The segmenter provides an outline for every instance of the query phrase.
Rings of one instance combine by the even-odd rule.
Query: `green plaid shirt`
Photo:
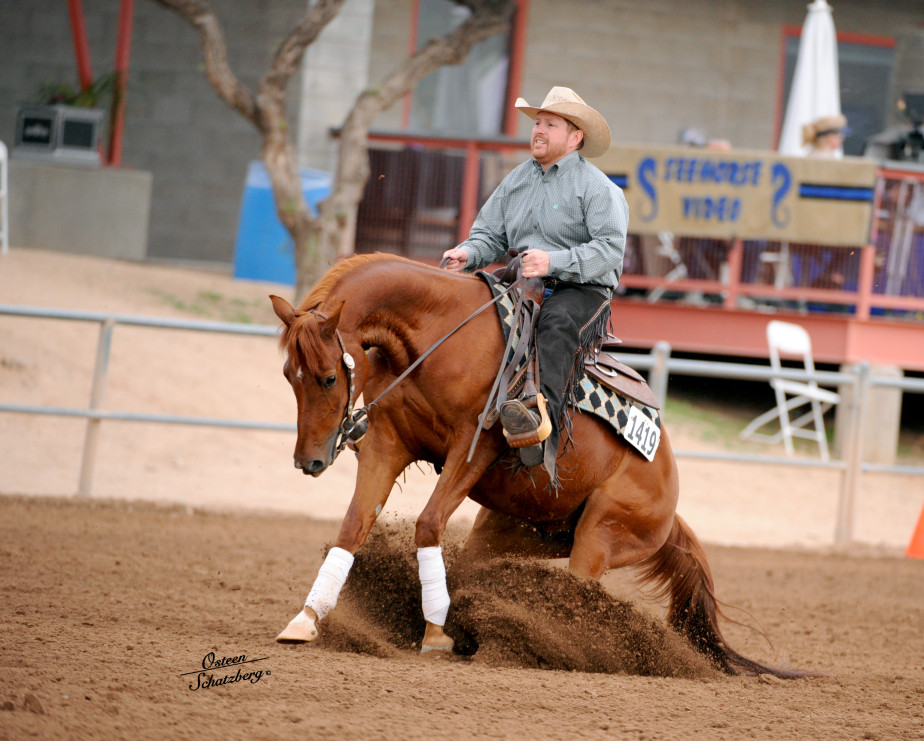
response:
[[[541,166],[534,158],[524,162],[509,173],[484,205],[474,223],[468,239],[459,246],[470,254],[465,270],[479,269],[502,258],[510,246],[518,250],[541,249],[550,253],[550,277],[576,283],[601,285],[616,288],[622,271],[628,222],[628,205],[622,191],[599,170],[576,152],[572,152],[543,173]]]

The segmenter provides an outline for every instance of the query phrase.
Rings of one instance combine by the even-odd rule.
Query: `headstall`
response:
[[[355,385],[355,360],[347,350],[339,329],[335,330],[342,352],[342,362],[347,371],[348,399],[338,433],[334,455],[334,460],[349,443],[357,443],[365,434],[368,428],[368,411],[409,375],[437,348],[463,326],[494,304],[515,287],[521,283],[523,279],[518,279],[498,293],[495,297],[477,309],[453,329],[438,340],[422,354],[403,372],[399,375],[372,401],[357,410],[353,408]],[[316,314],[326,321],[329,317],[317,309],[311,309],[309,313]]]

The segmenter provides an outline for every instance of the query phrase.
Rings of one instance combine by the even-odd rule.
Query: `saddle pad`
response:
[[[654,453],[650,445],[646,445],[637,439],[630,439],[630,416],[634,407],[660,431],[661,427],[660,414],[658,410],[635,402],[618,394],[585,373],[580,383],[577,385],[573,404],[578,410],[592,414],[605,421],[620,435],[650,460]],[[498,315],[506,341],[513,326],[515,312],[514,301],[509,292],[496,302]],[[496,297],[501,291],[495,278],[489,274],[479,270],[476,274],[490,286],[493,293]],[[657,448],[657,440],[653,447]],[[634,424],[631,429],[637,429]]]

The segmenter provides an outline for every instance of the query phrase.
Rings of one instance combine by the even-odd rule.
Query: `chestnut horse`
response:
[[[306,642],[318,637],[318,622],[332,609],[352,563],[352,555],[363,545],[397,478],[413,462],[428,461],[441,473],[432,495],[416,521],[415,538],[419,556],[426,628],[421,650],[450,649],[453,641],[442,630],[449,601],[439,544],[448,520],[467,496],[482,505],[463,550],[463,558],[509,555],[568,559],[573,574],[598,579],[610,569],[636,566],[641,580],[669,602],[668,622],[729,673],[767,673],[789,677],[795,673],[766,666],[737,654],[721,636],[712,579],[704,550],[693,533],[675,511],[678,499],[678,471],[666,431],[651,463],[629,446],[605,422],[587,413],[574,414],[570,446],[563,439],[559,461],[560,489],[554,490],[544,469],[523,469],[506,443],[499,424],[482,432],[469,461],[469,450],[506,346],[494,306],[470,316],[493,298],[487,284],[476,276],[451,273],[393,256],[357,255],[334,266],[296,309],[281,297],[270,297],[283,326],[280,343],[286,355],[284,372],[297,398],[296,468],[316,477],[331,465],[353,426],[353,405],[361,392],[367,402],[368,430],[355,446],[359,460],[355,490],[337,538],[303,609],[277,638],[281,642]],[[423,361],[402,379],[401,374],[424,355]],[[442,338],[444,342],[429,355],[425,352]]]

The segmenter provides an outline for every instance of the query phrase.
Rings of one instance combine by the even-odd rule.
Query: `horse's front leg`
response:
[[[301,643],[314,641],[319,635],[318,623],[334,609],[353,563],[355,553],[366,540],[375,521],[385,504],[398,476],[412,461],[406,453],[396,449],[386,450],[376,449],[374,445],[363,445],[360,452],[355,490],[334,546],[330,550],[318,573],[302,609],[276,638],[277,643]]]
[[[444,633],[444,626],[451,602],[446,583],[446,571],[440,543],[449,519],[496,457],[498,451],[485,439],[470,463],[466,463],[468,445],[458,446],[451,451],[437,484],[425,508],[417,519],[415,531],[422,595],[422,605],[426,626],[421,645],[421,653],[432,651],[450,651],[453,647],[453,639]]]

